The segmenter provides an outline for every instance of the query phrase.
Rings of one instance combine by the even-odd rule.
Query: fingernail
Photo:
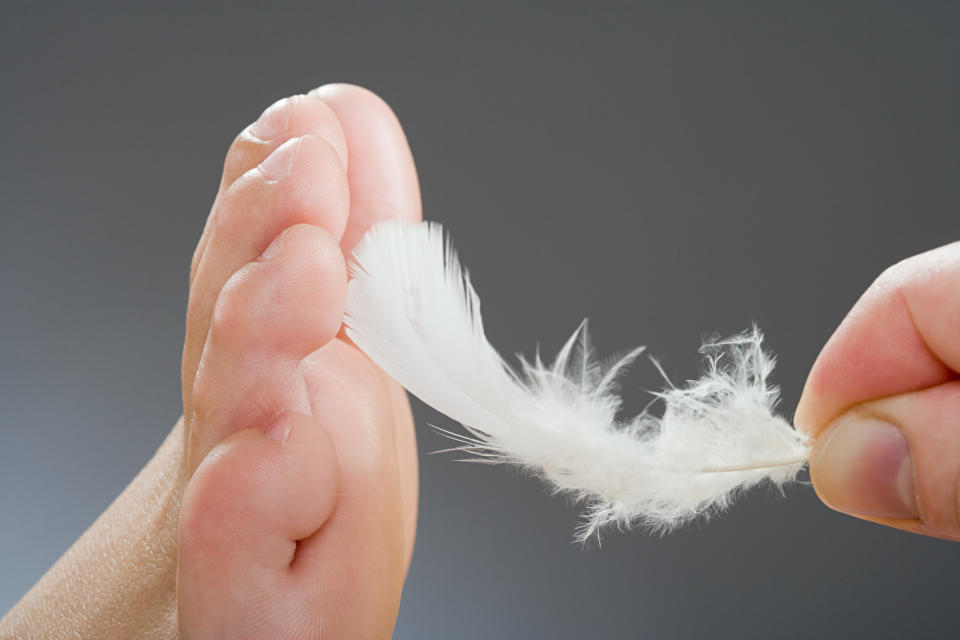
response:
[[[266,435],[270,438],[275,440],[283,444],[287,442],[291,429],[291,424],[285,417],[281,417],[277,421],[267,432]]]
[[[845,513],[863,516],[897,518],[918,518],[913,479],[913,467],[909,447],[900,430],[892,424],[881,420],[859,416],[846,416],[837,420],[824,434],[825,442],[821,445],[811,468],[812,477],[818,493],[829,506]]]
[[[284,240],[289,229],[286,229],[275,237],[259,257],[257,261],[266,261],[271,259],[282,253],[284,245]]]
[[[294,138],[286,142],[273,151],[259,166],[259,170],[266,179],[272,181],[277,181],[289,174],[292,167],[297,149],[302,138]]]
[[[279,100],[266,109],[250,129],[250,133],[262,140],[268,141],[277,138],[287,130],[289,123],[291,101],[288,97]]]

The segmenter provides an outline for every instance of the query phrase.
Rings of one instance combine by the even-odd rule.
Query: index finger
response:
[[[868,400],[925,389],[956,379],[960,370],[960,242],[956,242],[907,259],[887,269],[869,288],[854,306],[824,347],[810,372],[795,415],[795,426],[815,439],[833,419],[853,406]]]

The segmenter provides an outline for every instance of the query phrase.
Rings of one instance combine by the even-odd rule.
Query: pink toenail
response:
[[[266,179],[270,181],[277,181],[289,174],[292,167],[296,152],[302,138],[293,138],[274,150],[259,166],[259,170]]]
[[[291,429],[291,424],[285,417],[281,417],[267,433],[266,435],[270,438],[275,440],[283,444],[287,442]]]
[[[250,129],[250,133],[262,140],[272,140],[278,137],[286,131],[288,127],[292,101],[288,98],[284,98],[276,102],[265,110]]]
[[[282,252],[284,247],[284,240],[289,229],[286,229],[275,237],[259,257],[257,260],[262,262],[274,258]]]

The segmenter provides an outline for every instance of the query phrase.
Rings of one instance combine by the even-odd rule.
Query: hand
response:
[[[960,541],[960,241],[902,261],[885,271],[857,302],[821,352],[810,373],[795,416],[795,424],[815,441],[810,467],[813,484],[820,498],[832,508],[864,519],[916,533]]]

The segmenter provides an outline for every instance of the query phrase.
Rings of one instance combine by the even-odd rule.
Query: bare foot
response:
[[[230,638],[389,638],[412,550],[416,518],[417,470],[412,421],[404,392],[339,336],[345,293],[344,254],[373,222],[390,217],[420,219],[420,200],[414,167],[404,135],[390,109],[369,91],[346,85],[333,85],[274,104],[236,139],[227,155],[221,187],[193,260],[182,374],[185,417],[134,482],[0,624],[0,637],[143,637]]]

